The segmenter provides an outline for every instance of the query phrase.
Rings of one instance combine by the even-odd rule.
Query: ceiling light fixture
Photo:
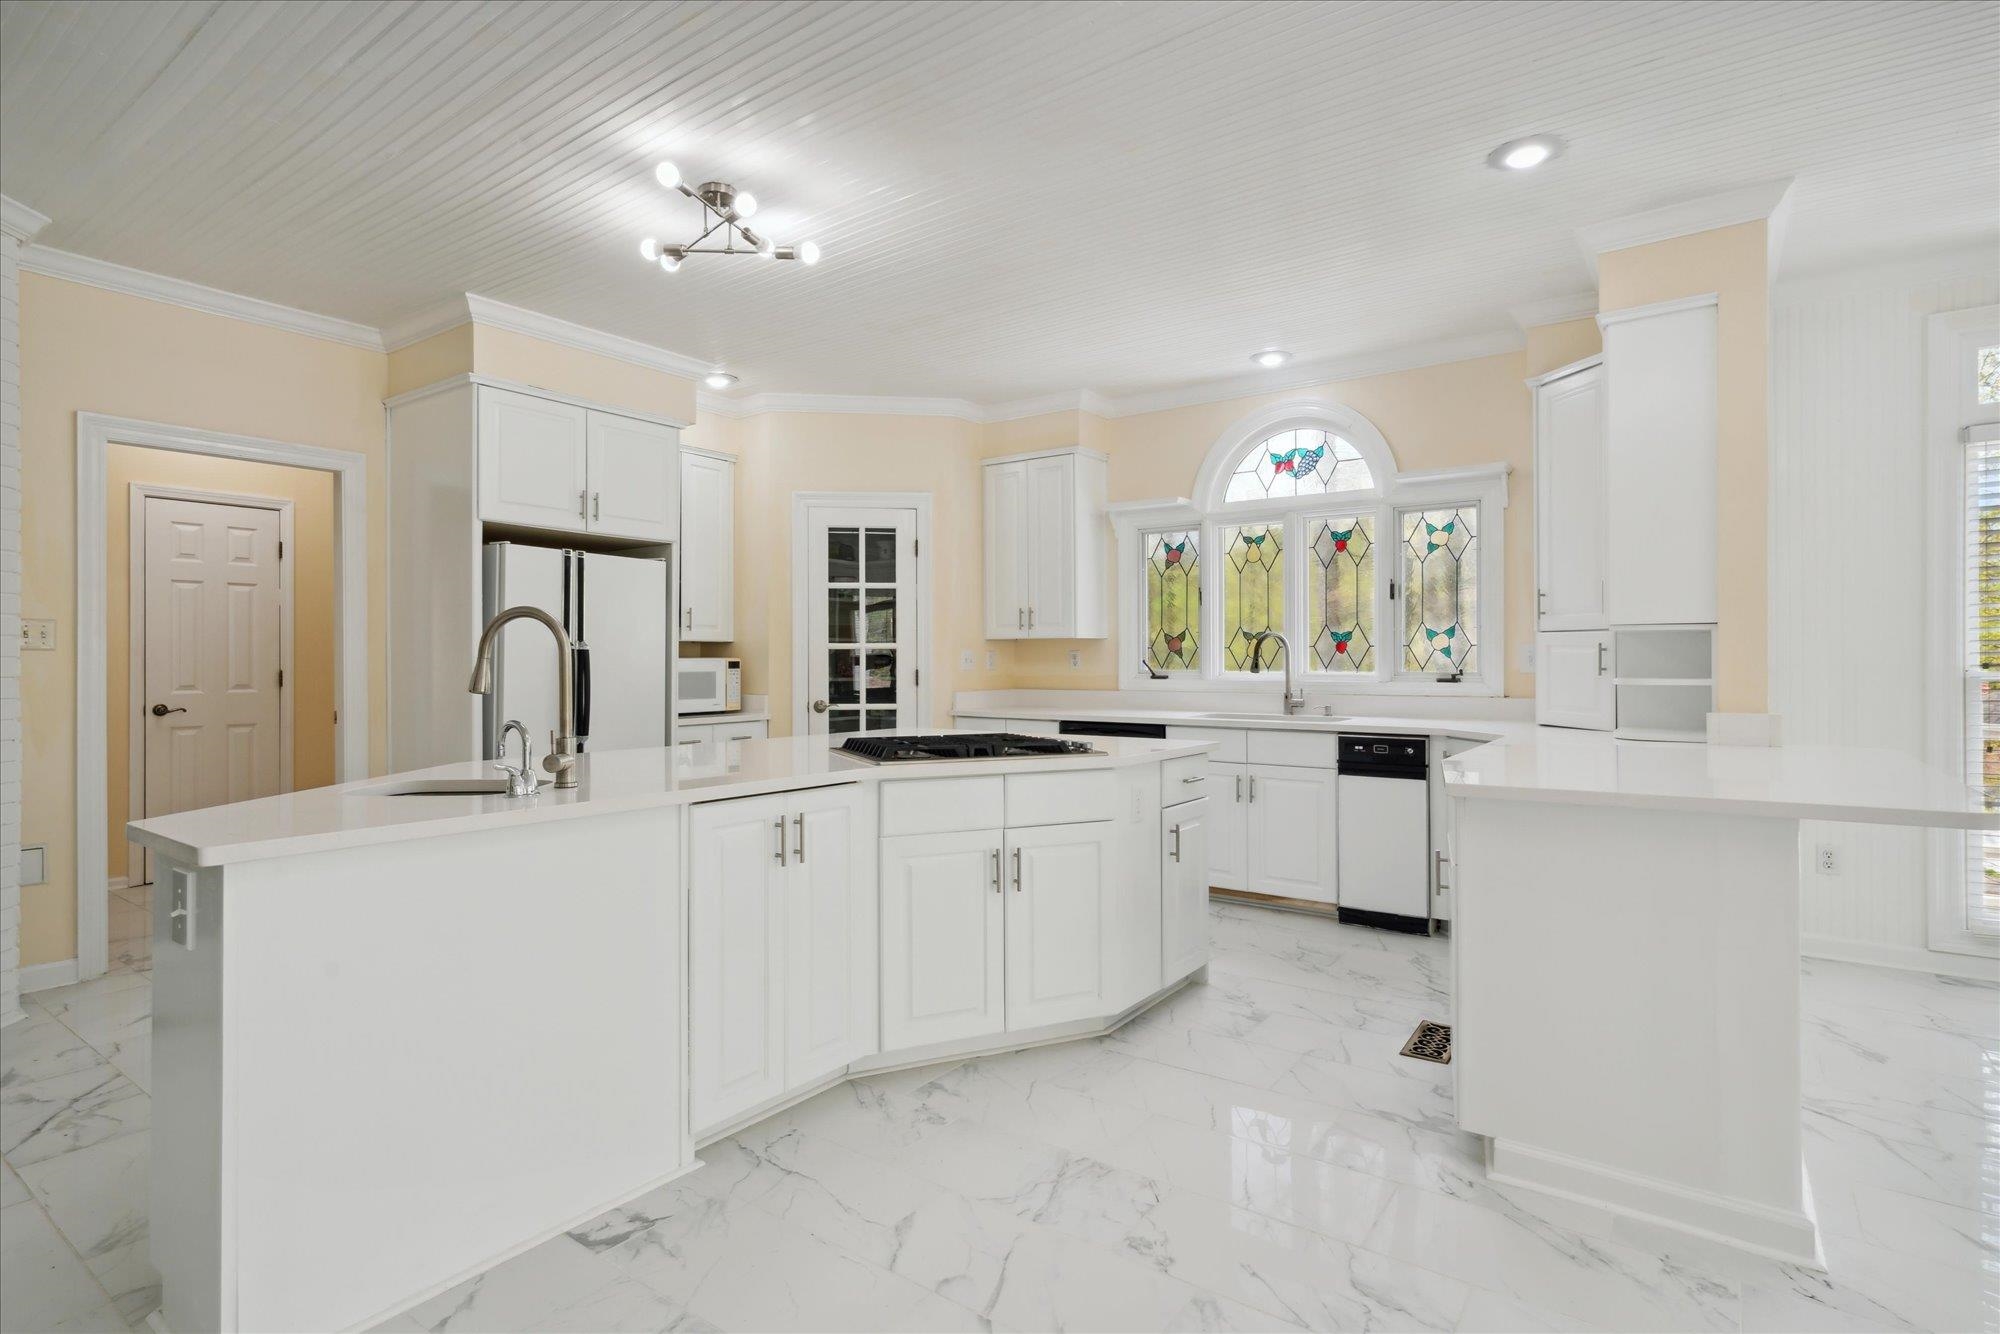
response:
[[[704,382],[710,389],[723,390],[730,388],[738,382],[738,377],[730,373],[718,369],[710,372],[704,378]]]
[[[653,237],[640,242],[640,254],[649,262],[657,261],[665,272],[675,273],[689,254],[752,254],[782,260],[798,260],[807,265],[817,264],[822,254],[819,245],[809,240],[793,246],[782,245],[744,225],[760,206],[754,195],[724,182],[709,181],[691,189],[682,179],[679,169],[672,162],[661,162],[653,173],[662,186],[678,191],[702,204],[704,228],[692,241],[683,245],[662,245]],[[701,244],[716,236],[722,244]]]
[[[1275,349],[1267,349],[1253,355],[1252,360],[1257,364],[1267,369],[1279,367],[1287,363],[1291,358],[1291,354],[1286,351]]]
[[[1487,164],[1496,169],[1518,171],[1527,170],[1542,165],[1560,154],[1564,146],[1560,139],[1549,135],[1539,135],[1510,141],[1496,148],[1487,157]]]

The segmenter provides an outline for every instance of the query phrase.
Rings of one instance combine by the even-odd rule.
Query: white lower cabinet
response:
[[[1208,818],[1209,884],[1216,889],[1249,890],[1249,769],[1247,764],[1211,764],[1208,789],[1211,795]]]
[[[1004,833],[997,829],[892,837],[881,840],[881,1028],[885,1051],[997,1034],[1006,1027],[1005,984],[1005,900],[1003,888]]]
[[[848,786],[713,803],[696,807],[690,815],[689,949],[690,967],[690,1121],[697,1133],[824,1078],[876,1049],[874,824],[863,788]]]
[[[1005,1007],[1007,1029],[1018,1030],[1102,1015],[1107,1012],[1105,925],[1113,875],[1114,824],[1110,821],[1008,830],[1007,844]]]
[[[1208,928],[1210,845],[1210,811],[1218,808],[1218,798],[1204,798],[1171,806],[1162,811],[1162,876],[1161,983],[1173,983],[1206,963],[1209,957]]]
[[[1537,636],[1537,722],[1543,725],[1610,731],[1616,724],[1616,700],[1612,633],[1606,630],[1543,632]]]
[[[1336,805],[1337,775],[1335,770],[1252,764],[1248,771],[1247,833],[1248,889],[1255,894],[1336,903]]]

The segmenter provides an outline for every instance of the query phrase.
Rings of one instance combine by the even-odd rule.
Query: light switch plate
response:
[[[21,645],[24,650],[53,651],[56,646],[56,621],[46,618],[24,618],[21,622]]]
[[[986,670],[991,671],[997,669],[997,651],[989,649],[986,653]]]
[[[45,882],[45,845],[23,846],[20,850],[20,883],[24,886],[38,885]]]
[[[974,653],[970,649],[961,652],[959,666],[961,671],[969,671],[974,669],[975,663]]]
[[[1534,674],[1536,670],[1536,663],[1535,642],[1531,639],[1517,645],[1516,658],[1517,670],[1529,674]]]

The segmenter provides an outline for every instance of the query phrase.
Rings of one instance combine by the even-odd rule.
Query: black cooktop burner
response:
[[[962,734],[954,735],[872,736],[849,737],[840,747],[849,754],[875,762],[1022,757],[1097,753],[1087,742],[1017,734]]]

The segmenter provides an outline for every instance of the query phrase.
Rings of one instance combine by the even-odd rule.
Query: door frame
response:
[[[294,768],[295,678],[294,650],[295,580],[294,502],[287,498],[203,490],[136,481],[129,484],[128,611],[128,819],[145,818],[146,693],[146,501],[157,498],[277,511],[279,518],[279,561],[280,770],[288,793],[297,790]],[[126,883],[132,885],[135,866],[143,875],[145,851],[128,840]]]
[[[335,486],[335,690],[339,713],[335,728],[336,782],[365,778],[369,769],[367,491],[367,457],[361,453],[79,411],[76,418],[75,563],[75,639],[76,643],[74,888],[76,904],[78,981],[104,974],[108,965],[108,807],[106,754],[108,450],[113,443],[331,472]]]
[[[792,493],[792,735],[807,735],[804,720],[810,702],[809,669],[803,647],[809,634],[810,545],[809,540],[811,512],[814,508],[873,508],[914,510],[916,518],[915,543],[918,624],[916,660],[915,702],[919,726],[929,726],[932,683],[924,681],[922,673],[933,671],[931,544],[932,495],[927,492],[865,492],[801,491]]]

